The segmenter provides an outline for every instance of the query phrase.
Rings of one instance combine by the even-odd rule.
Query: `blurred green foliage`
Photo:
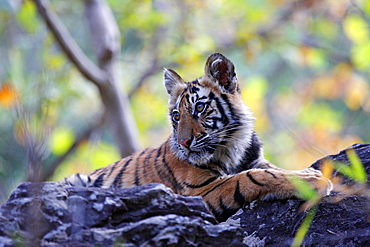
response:
[[[367,174],[365,169],[356,153],[353,149],[349,149],[346,153],[350,163],[349,167],[347,164],[335,163],[335,168],[341,173],[352,179],[358,183],[366,185],[367,181]]]
[[[310,209],[307,213],[303,220],[303,221],[298,229],[291,245],[291,247],[297,247],[302,246],[302,243],[307,233],[316,214],[316,213],[318,206],[316,205]]]
[[[122,47],[121,58],[122,89],[133,90],[131,102],[143,147],[158,145],[166,139],[171,131],[167,118],[167,95],[162,83],[162,68],[167,67],[175,69],[184,79],[189,81],[202,75],[205,61],[208,55],[215,51],[223,53],[235,63],[237,74],[243,89],[243,98],[257,117],[256,129],[264,143],[266,156],[274,163],[283,168],[298,169],[306,167],[319,158],[327,154],[336,152],[356,142],[370,142],[370,95],[369,91],[370,59],[370,1],[356,0],[293,1],[283,0],[189,0],[179,1],[157,0],[108,0],[121,30]],[[0,203],[4,200],[11,189],[26,178],[27,155],[31,152],[40,152],[45,166],[49,166],[72,145],[79,133],[98,121],[103,111],[98,92],[94,85],[86,81],[65,57],[37,14],[33,2],[29,0],[20,1],[0,0]],[[58,180],[74,172],[88,172],[120,158],[108,130],[98,129],[90,138],[79,145],[76,152],[69,156],[57,170],[53,180]],[[82,2],[52,0],[52,6],[77,42],[90,58],[94,59]],[[29,142],[39,143],[37,150],[27,148]],[[135,89],[138,82],[142,85]]]

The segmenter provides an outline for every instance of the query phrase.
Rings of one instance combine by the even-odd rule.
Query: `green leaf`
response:
[[[56,129],[55,129],[53,133],[52,133],[49,141],[49,145],[53,154],[57,156],[61,156],[63,154],[70,148],[74,141],[75,137],[74,133],[71,129],[64,127],[60,127]]]
[[[337,171],[342,174],[350,178],[353,178],[354,180],[353,172],[350,166],[347,165],[342,163],[334,163],[334,166]]]
[[[19,22],[26,31],[30,33],[34,33],[37,27],[36,12],[36,8],[33,2],[28,0],[27,2],[26,0],[17,14],[17,18]]]
[[[370,42],[368,42],[363,44],[354,46],[351,51],[351,59],[352,59],[354,64],[357,69],[365,71],[368,71],[370,67],[370,58],[369,60],[370,54]]]
[[[348,16],[343,22],[343,25],[344,31],[346,35],[353,43],[357,44],[361,44],[367,42],[369,38],[369,34],[368,25],[364,19],[363,20],[360,16],[354,15],[350,15],[352,16]]]
[[[363,4],[363,10],[365,14],[369,17],[370,17],[370,1],[364,1]]]
[[[309,210],[300,227],[297,232],[293,241],[291,247],[297,247],[301,246],[302,243],[310,227],[317,210],[317,206],[314,206]]]
[[[337,171],[342,174],[360,183],[366,183],[367,181],[367,174],[363,166],[363,165],[357,155],[353,149],[350,149],[346,151],[347,156],[350,162],[350,164],[349,165],[341,163],[335,163],[334,166]]]
[[[353,149],[349,149],[346,153],[349,160],[351,162],[351,166],[353,174],[354,179],[360,183],[366,183],[367,181],[367,175],[362,163],[361,162],[355,151]]]
[[[288,178],[290,182],[294,185],[297,191],[299,197],[307,201],[311,200],[312,199],[317,196],[317,192],[313,189],[309,183],[302,179],[296,176],[293,176]]]

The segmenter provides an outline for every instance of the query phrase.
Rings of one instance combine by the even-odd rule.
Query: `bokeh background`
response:
[[[256,130],[264,144],[266,157],[278,166],[288,169],[302,169],[323,156],[337,152],[355,143],[370,142],[370,31],[370,0],[193,0],[176,1],[162,0],[110,0],[106,1],[112,9],[120,30],[122,47],[120,58],[121,89],[129,92],[130,102],[140,136],[141,147],[156,146],[165,141],[171,131],[167,115],[167,94],[162,82],[163,67],[169,67],[177,71],[185,80],[190,81],[202,75],[206,58],[213,52],[221,52],[234,62],[245,102],[251,108],[256,118]],[[63,157],[54,174],[47,180],[56,181],[75,172],[86,173],[120,159],[120,154],[106,125],[92,130],[88,137],[76,143],[77,136],[102,118],[104,110],[96,86],[85,79],[63,53],[39,16],[32,0],[0,0],[0,203],[4,202],[12,189],[27,178],[27,167],[31,155],[39,157],[44,167],[51,166],[58,158]],[[84,13],[83,1],[52,0],[51,5],[78,44],[89,57],[94,60],[89,31]],[[69,154],[65,154],[75,142],[77,148]],[[29,143],[29,136],[33,137],[34,143]]]

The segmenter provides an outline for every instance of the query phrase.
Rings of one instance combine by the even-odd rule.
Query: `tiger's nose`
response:
[[[191,139],[188,138],[178,143],[179,144],[185,147],[185,148],[189,148],[189,147],[191,144]]]

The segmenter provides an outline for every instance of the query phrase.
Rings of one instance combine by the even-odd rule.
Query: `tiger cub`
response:
[[[321,172],[311,169],[307,169],[300,171],[289,171],[278,168],[265,160],[261,144],[257,135],[254,131],[254,119],[248,108],[242,100],[240,88],[236,76],[233,63],[221,54],[215,53],[210,56],[205,64],[205,75],[191,82],[186,82],[174,71],[170,69],[164,69],[164,83],[170,97],[169,102],[169,113],[173,130],[171,136],[159,148],[149,148],[95,171],[88,175],[82,175],[76,174],[64,180],[67,184],[84,186],[125,188],[152,183],[161,183],[171,188],[174,192],[182,195],[201,196],[211,211],[219,221],[224,221],[247,202],[272,194],[280,198],[288,198],[295,194],[295,187],[289,182],[288,178],[295,175],[308,182],[323,195],[329,194],[332,187],[330,181],[323,177]]]

